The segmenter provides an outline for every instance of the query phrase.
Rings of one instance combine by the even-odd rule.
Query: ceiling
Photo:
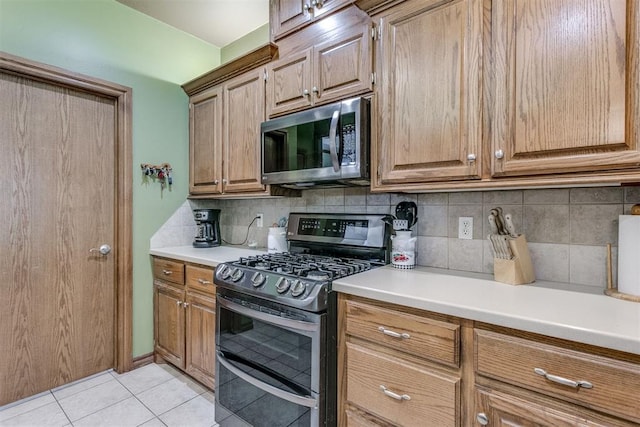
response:
[[[209,43],[221,48],[263,25],[269,22],[269,0],[115,0],[178,29],[191,34]]]

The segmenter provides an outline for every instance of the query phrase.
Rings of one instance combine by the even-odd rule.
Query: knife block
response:
[[[524,235],[520,235],[516,238],[508,241],[514,258],[509,260],[498,258],[494,258],[494,280],[500,282],[515,285],[527,284],[535,281],[535,277],[526,239]]]

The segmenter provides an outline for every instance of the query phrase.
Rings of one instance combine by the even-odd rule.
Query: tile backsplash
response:
[[[418,222],[414,228],[414,235],[418,236],[417,261],[419,265],[449,269],[488,273],[493,273],[493,258],[486,237],[489,233],[487,217],[491,208],[501,206],[504,212],[512,214],[517,231],[526,235],[537,279],[603,289],[606,285],[606,244],[613,244],[613,268],[615,280],[618,227],[618,216],[629,213],[631,206],[640,202],[640,187],[597,187],[593,188],[575,188],[412,194],[388,193],[371,193],[365,188],[305,190],[299,198],[228,200],[188,200],[151,239],[152,247],[191,244],[195,231],[191,208],[221,208],[221,232],[223,240],[229,244],[245,244],[254,241],[261,247],[266,247],[268,226],[292,212],[394,213],[395,207],[400,201],[411,200],[418,204]],[[473,240],[458,240],[458,217],[473,217]],[[258,212],[264,213],[264,228],[247,227]]]

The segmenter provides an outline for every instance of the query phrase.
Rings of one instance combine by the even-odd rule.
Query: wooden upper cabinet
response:
[[[637,0],[537,0],[505,0],[492,3],[493,72],[494,101],[492,115],[492,176],[511,176],[637,168],[640,163],[638,118],[640,111],[639,89],[640,7]]]
[[[481,74],[482,48],[482,0],[435,1],[411,0],[385,11],[379,18],[380,32],[378,63],[378,92],[379,98],[372,114],[378,114],[378,143],[374,144],[372,164],[379,164],[378,173],[373,172],[373,187],[383,188],[390,185],[480,178],[481,168],[482,119]]]
[[[226,150],[224,154],[224,178],[223,188],[225,193],[258,191],[265,191],[265,186],[261,184],[260,137],[260,125],[265,119],[265,105],[264,72],[262,67],[225,82],[223,88],[225,129],[223,139]]]
[[[267,65],[267,115],[270,117],[306,108],[311,106],[329,103],[372,90],[373,56],[371,38],[371,24],[367,22],[340,30],[338,35],[302,51],[293,53]]]
[[[300,28],[318,18],[323,16],[332,11],[353,2],[353,0],[270,0],[270,22],[271,40],[274,41]]]
[[[222,192],[222,91],[220,87],[214,87],[198,95],[193,96],[190,101],[190,167],[189,186],[191,194],[218,194]]]

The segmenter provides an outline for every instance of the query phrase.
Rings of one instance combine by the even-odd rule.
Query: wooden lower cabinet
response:
[[[156,360],[162,359],[174,365],[213,390],[215,370],[215,287],[213,283],[213,268],[181,264],[186,276],[181,279],[185,285],[176,284],[176,274],[171,275],[173,282],[166,281],[156,275],[154,279],[154,348]],[[167,260],[156,258],[154,264],[166,263]]]
[[[184,331],[185,317],[183,304],[185,291],[173,286],[156,280],[154,284],[155,328],[155,352],[160,355],[167,361],[179,367],[184,366],[185,354],[184,342],[185,330]]]
[[[534,397],[519,395],[517,391],[503,392],[479,387],[476,396],[477,408],[476,425],[501,426],[507,427],[520,426],[561,427],[602,427],[625,426],[638,426],[636,424],[593,412],[576,405],[568,405],[550,404]]]
[[[462,381],[459,359],[460,351],[460,325],[438,318],[433,318],[414,311],[410,313],[400,307],[353,297],[340,296],[339,337],[339,425],[358,426],[460,426],[462,419],[461,405]]]
[[[539,427],[574,426],[588,427],[603,426],[640,426],[640,355],[632,354],[415,309],[340,293],[338,325],[338,417],[340,426],[508,426]]]

